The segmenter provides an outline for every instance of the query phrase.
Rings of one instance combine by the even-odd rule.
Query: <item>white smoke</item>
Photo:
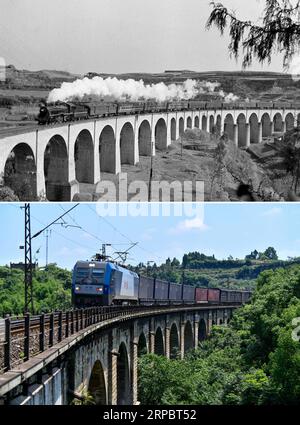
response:
[[[215,82],[199,81],[188,79],[181,84],[172,84],[168,85],[161,83],[145,85],[143,80],[138,81],[131,79],[123,80],[112,77],[104,79],[98,75],[90,79],[86,77],[82,79],[78,79],[73,82],[66,82],[62,83],[61,87],[51,91],[48,97],[48,102],[67,101],[74,99],[80,99],[91,96],[104,99],[123,101],[154,100],[158,102],[162,102],[179,99],[185,100],[194,98],[199,94],[207,93],[219,95],[227,101],[231,101],[231,96],[234,97],[232,93],[226,96],[223,91],[215,92],[221,83]]]
[[[120,80],[116,78],[104,78],[96,76],[91,79],[87,78],[79,79],[71,83],[66,82],[62,83],[61,87],[50,92],[48,99],[49,102],[66,101],[76,98],[82,99],[85,96],[96,96],[100,98],[112,98],[118,100],[124,100],[137,101],[141,99],[147,100],[152,99],[161,102],[174,99],[190,99],[196,96],[198,92],[196,88],[197,84],[195,80],[188,79],[181,85],[172,84],[167,86],[163,83],[145,85],[143,80],[137,81],[132,79],[124,80]]]

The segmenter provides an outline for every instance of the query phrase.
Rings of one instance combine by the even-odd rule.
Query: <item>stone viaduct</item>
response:
[[[300,118],[300,109],[230,109],[230,104],[227,109],[201,110],[118,116],[73,122],[34,128],[25,130],[21,129],[14,132],[0,135],[0,176],[17,176],[18,181],[29,181],[34,197],[45,198],[54,201],[72,200],[74,194],[78,192],[79,183],[97,184],[100,180],[103,172],[117,174],[121,172],[123,164],[137,165],[141,156],[154,156],[157,150],[164,150],[174,141],[178,139],[187,128],[200,128],[211,133],[215,127],[221,132],[225,131],[238,147],[246,147],[253,143],[258,143],[275,132],[283,132],[292,128]]]
[[[68,404],[75,399],[81,399],[87,392],[93,396],[96,404],[118,405],[138,403],[137,368],[139,356],[144,353],[155,353],[173,359],[178,356],[183,358],[188,351],[195,348],[206,338],[214,324],[227,325],[233,311],[238,306],[198,305],[174,306],[137,308],[135,312],[119,313],[116,317],[104,316],[97,320],[92,320],[82,327],[74,323],[73,333],[61,338],[60,342],[54,344],[33,356],[26,361],[0,375],[0,403],[19,405],[55,405]]]

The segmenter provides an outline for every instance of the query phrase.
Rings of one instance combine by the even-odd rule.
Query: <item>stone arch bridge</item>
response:
[[[201,110],[117,116],[39,127],[24,129],[5,130],[0,135],[0,175],[6,176],[7,184],[12,187],[13,183],[9,180],[15,177],[18,182],[27,182],[32,190],[32,198],[45,198],[55,201],[68,201],[73,199],[73,195],[78,192],[80,183],[96,184],[101,180],[101,172],[120,173],[124,164],[136,165],[139,161],[140,156],[150,156],[155,155],[156,150],[164,150],[188,128],[196,127],[212,133],[215,127],[221,132],[225,131],[238,147],[246,147],[253,143],[260,143],[264,137],[293,128],[300,118],[300,109],[230,109],[230,103],[227,109]]]
[[[30,318],[27,314],[17,330],[17,325],[8,318],[5,321],[5,337],[1,344],[5,351],[0,352],[0,404],[35,405],[67,404],[76,399],[82,399],[87,392],[92,395],[96,403],[112,405],[133,404],[138,403],[137,372],[137,357],[146,352],[165,356],[169,358],[184,357],[188,351],[197,347],[199,342],[206,338],[214,324],[227,325],[233,311],[238,305],[174,305],[172,306],[151,306],[91,308],[63,313],[54,313]],[[15,349],[14,339],[19,341]],[[24,340],[24,346],[19,344]]]

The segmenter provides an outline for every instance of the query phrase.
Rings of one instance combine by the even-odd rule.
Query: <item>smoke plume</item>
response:
[[[72,83],[66,82],[62,83],[61,87],[51,91],[48,97],[48,102],[69,101],[76,99],[81,99],[89,97],[94,97],[107,100],[130,101],[149,100],[153,100],[158,102],[162,102],[174,100],[181,100],[194,99],[198,94],[209,93],[218,95],[226,99],[224,91],[215,91],[221,85],[216,82],[199,81],[188,79],[181,84],[173,84],[167,85],[163,83],[151,84],[145,85],[142,79],[138,81],[131,79],[123,80],[115,78],[104,78],[97,76],[90,79],[86,77],[82,79],[78,79]]]

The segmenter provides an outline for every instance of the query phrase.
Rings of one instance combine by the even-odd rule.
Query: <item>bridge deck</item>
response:
[[[112,308],[102,309],[92,308],[80,311],[88,312],[89,314],[84,314],[85,321],[82,329],[75,332],[80,320],[82,324],[82,317],[76,316],[77,324],[72,314],[73,323],[68,319],[67,324],[71,326],[72,332],[68,335],[62,335],[62,340],[49,346],[45,344],[44,350],[40,350],[33,356],[29,350],[28,355],[31,356],[22,363],[17,365],[13,365],[6,371],[0,375],[0,397],[8,392],[28,379],[53,361],[89,335],[97,331],[110,327],[114,327],[123,322],[136,319],[174,313],[193,312],[202,310],[235,309],[241,305],[194,305],[151,306],[148,307],[144,306],[116,308]],[[35,321],[32,325],[36,327]],[[24,326],[22,331],[25,333]],[[19,336],[19,340],[23,339]]]

